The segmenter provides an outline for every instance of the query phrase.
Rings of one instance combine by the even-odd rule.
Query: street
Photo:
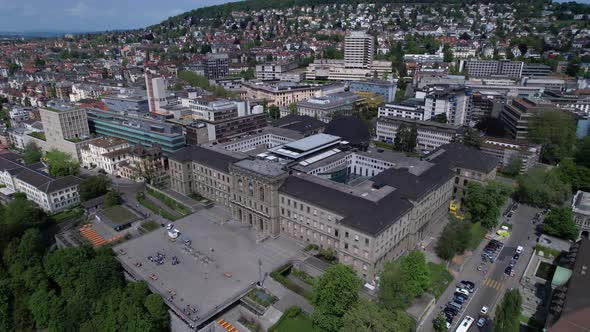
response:
[[[518,287],[520,279],[532,254],[536,239],[531,221],[533,217],[539,210],[535,208],[521,204],[517,209],[512,217],[512,229],[510,237],[504,242],[504,246],[493,264],[487,263],[489,272],[477,271],[477,267],[481,262],[481,255],[488,241],[484,240],[463,265],[461,273],[447,289],[436,303],[436,309],[432,312],[418,331],[428,332],[433,331],[432,320],[452,298],[455,290],[455,284],[462,280],[467,280],[475,283],[476,289],[469,297],[459,314],[455,317],[449,331],[454,331],[459,323],[468,315],[474,318],[476,323],[480,315],[479,312],[483,306],[487,306],[490,319],[481,331],[491,331],[493,317],[496,305],[501,301],[505,290]],[[515,266],[515,277],[508,276],[504,272],[519,245],[524,246],[524,251]],[[479,328],[474,323],[470,330],[474,331]],[[502,215],[501,222],[507,219]]]

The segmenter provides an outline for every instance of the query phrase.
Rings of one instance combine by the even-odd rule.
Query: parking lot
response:
[[[223,225],[213,222],[207,212],[202,211],[186,217],[174,223],[174,227],[180,231],[180,236],[176,240],[171,240],[165,228],[158,229],[143,236],[118,245],[114,249],[125,268],[134,278],[146,280],[152,289],[160,293],[177,314],[190,324],[196,326],[227,306],[249,290],[260,278],[260,273],[265,274],[288,262],[301,250],[295,242],[287,238],[270,239],[260,244],[256,244],[256,236],[254,230],[239,224],[227,223]]]

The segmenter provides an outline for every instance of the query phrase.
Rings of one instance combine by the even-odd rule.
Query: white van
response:
[[[517,254],[521,254],[524,248],[522,247],[524,246],[517,246],[516,251]]]

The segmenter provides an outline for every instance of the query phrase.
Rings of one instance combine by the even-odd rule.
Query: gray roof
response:
[[[476,148],[468,147],[462,144],[456,143],[452,143],[441,146],[426,157],[428,160],[438,164],[447,164],[451,168],[457,167],[482,172],[488,173],[497,167],[497,160],[492,156],[484,153]]]
[[[288,129],[303,133],[316,130],[323,128],[326,124],[319,120],[309,116],[305,115],[293,115],[295,114],[282,117],[274,121],[273,126],[275,127]]]
[[[306,201],[342,216],[343,218],[340,223],[367,234],[374,235],[378,234],[411,210],[413,206],[409,201],[403,198],[395,191],[389,194],[379,201],[375,202],[326,186],[306,178],[298,176],[289,176],[279,189],[280,192]]]
[[[246,159],[235,163],[234,165],[247,170],[267,176],[273,177],[277,177],[282,175],[287,172],[283,169],[283,165],[276,162],[269,161],[257,159],[255,160]]]
[[[227,173],[229,170],[229,164],[239,161],[240,159],[221,152],[217,150],[214,150],[197,146],[189,146],[173,153],[168,158],[179,162],[194,161],[207,166]]]

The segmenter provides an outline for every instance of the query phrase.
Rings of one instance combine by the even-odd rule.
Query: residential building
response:
[[[37,163],[27,166],[25,166],[18,162],[19,158],[16,154],[8,153],[0,154],[0,182],[4,187],[0,188],[0,192],[5,195],[11,195],[16,192],[20,192],[26,194],[28,200],[35,202],[40,208],[49,213],[55,213],[79,204],[80,201],[78,189],[82,179],[74,176],[69,176],[54,178],[39,170],[45,167],[42,163]]]
[[[467,116],[467,124],[473,125],[485,118],[498,118],[505,102],[505,97],[503,94],[491,91],[484,91],[482,92],[478,91],[471,94]]]
[[[369,69],[371,68],[374,55],[373,49],[374,43],[374,37],[362,31],[352,31],[345,36],[344,49],[344,60],[345,68],[350,68]]]
[[[228,54],[222,53],[208,53],[204,58],[202,62],[204,69],[204,76],[210,79],[215,79],[222,78],[230,76],[229,69],[229,58]]]
[[[278,80],[287,72],[297,68],[298,66],[297,62],[274,62],[272,63],[268,63],[256,65],[256,70],[255,72],[256,78],[264,81],[267,80]]]
[[[312,117],[326,123],[330,122],[336,115],[350,115],[354,113],[357,113],[365,107],[365,100],[356,94],[349,92],[342,92],[340,93],[331,94],[321,97],[314,97],[297,103],[297,113],[300,115],[306,115]]]
[[[553,104],[538,98],[528,98],[517,98],[510,100],[505,104],[500,116],[500,118],[503,122],[509,134],[516,139],[527,139],[528,133],[528,124],[530,119],[535,116],[538,112],[548,110],[555,110],[556,108]]]
[[[144,181],[150,184],[163,187],[169,185],[168,163],[167,158],[165,158],[159,145],[155,145],[148,148],[140,144],[133,146],[128,154],[127,160],[123,163],[119,164],[119,175],[125,178],[140,182],[140,181]]]
[[[440,114],[446,114],[447,122],[457,126],[461,126],[466,124],[469,99],[470,92],[464,88],[450,88],[437,89],[432,89],[426,93],[424,108],[425,114],[424,118],[429,119]]]
[[[314,97],[321,92],[321,87],[314,85],[298,84],[290,82],[271,82],[250,81],[242,83],[241,99],[256,100],[261,101],[266,100],[269,106],[274,106],[284,107],[302,100]]]
[[[424,100],[416,98],[411,98],[405,100],[398,103],[392,103],[386,104],[378,108],[378,117],[397,117],[418,120],[430,120],[430,113],[424,111]]]
[[[572,201],[572,211],[574,216],[574,220],[578,229],[579,233],[579,237],[588,239],[590,234],[590,193],[578,190],[575,195]]]
[[[506,138],[487,137],[483,137],[480,149],[483,152],[496,158],[499,169],[508,166],[513,158],[517,158],[521,160],[521,172],[525,172],[529,169],[537,166],[540,160],[541,150],[541,145],[530,144],[525,140],[518,140]]]
[[[93,133],[111,137],[117,137],[135,144],[141,144],[147,147],[151,147],[157,144],[161,147],[163,152],[167,153],[171,153],[183,148],[185,144],[185,140],[181,126],[167,123],[160,121],[142,117],[134,117],[115,114],[115,113],[93,109],[88,111],[88,122]]]
[[[458,135],[460,127],[449,124],[444,124],[436,122],[394,117],[381,117],[377,119],[376,128],[376,137],[381,141],[389,143],[393,143],[400,127],[403,126],[411,128],[415,127],[417,131],[416,149],[420,151],[431,151],[441,146],[452,142]]]
[[[500,60],[467,60],[460,62],[460,71],[462,71],[465,67],[470,77],[480,77],[501,76],[505,76],[513,78],[521,78],[524,66],[524,62],[520,61]]]
[[[82,160],[81,161],[81,165],[88,168],[92,168],[96,167],[100,170],[104,170],[106,173],[114,175],[120,175],[119,172],[121,165],[126,164],[130,155],[131,149],[131,145],[130,143],[122,139],[114,137],[100,137],[89,142],[81,151]]]
[[[74,85],[70,82],[57,82],[54,87],[55,89],[56,98],[62,101],[69,101],[69,98],[72,91],[72,86]]]
[[[377,95],[382,97],[384,102],[389,103],[394,101],[396,93],[397,87],[396,82],[387,81],[383,80],[371,79],[372,80],[358,81],[354,81],[350,82],[349,87],[349,91],[354,92],[364,92],[373,93]]]
[[[145,76],[148,104],[149,108],[149,112],[154,113],[161,113],[161,107],[166,106],[166,82],[165,78],[161,77],[154,77],[150,71],[146,71]]]

